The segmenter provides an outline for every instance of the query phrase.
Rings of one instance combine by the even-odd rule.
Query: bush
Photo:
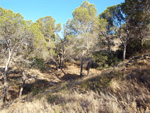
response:
[[[127,54],[126,52],[126,58],[128,58],[134,55],[138,52],[141,52],[142,48],[141,41],[139,39],[135,38],[136,39],[130,39],[130,41],[127,46],[127,52],[126,50]]]
[[[106,63],[108,58],[107,53],[106,53],[102,51],[98,52],[97,52],[93,54],[93,58],[94,60],[97,64],[97,68],[100,68],[107,67]]]
[[[42,71],[44,71],[46,67],[45,64],[44,60],[42,59],[37,58],[35,57],[36,58],[31,58],[29,59],[35,61],[33,63],[33,67],[40,69]]]
[[[127,45],[126,52],[126,57],[127,59],[138,54],[139,53],[140,53],[147,48],[150,47],[150,43],[148,46],[148,44],[144,44],[142,47],[141,40],[137,38],[131,38],[128,43]],[[121,49],[115,52],[117,53],[115,53],[118,59],[122,59],[123,57],[123,45],[119,45],[121,46],[119,48]]]
[[[118,59],[116,54],[113,55],[112,60],[109,54],[105,51],[100,51],[95,53],[94,52],[93,57],[94,60],[97,64],[97,68],[101,69],[104,68],[108,68],[106,67],[117,65],[119,61],[119,59]]]
[[[144,50],[150,50],[150,40],[148,40],[144,42],[143,47]]]

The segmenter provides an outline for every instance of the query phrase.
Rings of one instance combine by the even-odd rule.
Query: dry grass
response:
[[[94,73],[98,72],[98,75],[94,74],[84,78],[80,80],[79,79],[58,84],[52,87],[47,88],[45,91],[41,92],[36,95],[27,95],[11,103],[4,106],[0,113],[150,113],[150,81],[149,83],[150,77],[150,67],[149,60],[138,60],[133,62],[126,67],[120,67],[110,69],[103,72],[99,71],[94,72]],[[65,71],[71,75],[78,73],[79,69],[76,65],[73,65]],[[47,76],[43,75],[38,75],[45,78]]]
[[[122,109],[117,100],[114,96],[106,94],[103,94],[99,95],[95,93],[91,92],[85,93],[87,94],[81,94],[76,92],[72,92],[74,93],[61,94],[61,97],[56,98],[59,99],[60,103],[58,104],[50,104],[46,97],[44,97],[39,100],[34,100],[31,102],[19,103],[11,104],[13,105],[9,106],[9,109],[4,109],[0,112],[3,113],[94,113],[105,112],[116,113],[117,110],[119,113],[125,112],[126,111]]]
[[[66,92],[59,94],[55,95],[49,94],[46,95],[41,97],[40,99],[35,98],[31,101],[21,101],[10,105],[9,108],[4,108],[6,109],[1,110],[1,113],[140,113],[146,111],[144,112],[148,113],[150,112],[148,108],[148,106],[145,110],[142,108],[138,108],[137,106],[136,97],[132,97],[132,96],[133,95],[126,95],[127,99],[128,100],[124,100],[120,101],[115,96],[108,93],[102,93],[98,94],[94,92],[90,91],[85,93],[81,93],[74,91],[68,91],[70,92]],[[143,101],[145,97],[143,96],[144,97],[140,97]],[[134,99],[131,101],[132,98]]]

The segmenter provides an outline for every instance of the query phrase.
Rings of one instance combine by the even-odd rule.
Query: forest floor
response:
[[[27,80],[24,89],[22,98],[17,98],[19,91],[19,85],[21,85],[20,75],[12,69],[13,74],[11,73],[8,80],[11,81],[9,86],[10,100],[5,104],[1,108],[1,112],[4,113],[48,113],[50,112],[53,113],[107,113],[105,112],[112,113],[129,113],[133,112],[140,113],[149,113],[150,111],[150,62],[150,55],[139,55],[141,56],[134,57],[129,60],[127,60],[123,63],[122,61],[118,66],[108,68],[104,70],[100,70],[92,69],[90,71],[90,75],[86,77],[86,68],[83,72],[85,76],[82,78],[79,77],[80,68],[79,65],[67,63],[65,68],[63,68],[63,73],[60,69],[55,71],[54,66],[47,66],[47,70],[42,72],[37,69],[31,69],[27,72],[33,76]]]
[[[27,94],[31,92],[31,90],[32,90],[37,87],[41,87],[39,88],[42,89],[45,87],[49,87],[58,84],[70,81],[73,81],[77,79],[80,79],[80,69],[79,64],[70,63],[66,63],[65,66],[65,68],[56,70],[54,65],[47,64],[45,67],[44,71],[40,71],[39,69],[33,68],[26,70],[28,71],[27,73],[28,75],[26,79],[26,85],[25,83],[23,94]],[[22,73],[16,68],[18,67],[13,66],[13,68],[10,68],[8,74],[9,74],[8,78],[9,86],[9,95],[8,99],[11,100],[15,99],[18,97],[19,91],[20,90],[19,87],[21,87],[22,83]],[[90,72],[89,76],[94,76],[102,73],[100,72],[102,71],[95,69],[91,68],[89,74]],[[0,90],[0,95],[2,95],[3,84],[2,83],[3,80],[2,75],[0,81],[1,85]],[[87,70],[85,69],[83,69],[83,75],[86,76],[87,72]],[[4,67],[5,66],[2,66],[0,68],[1,70],[1,76],[2,74]]]

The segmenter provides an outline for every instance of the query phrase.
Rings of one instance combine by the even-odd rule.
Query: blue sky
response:
[[[61,23],[62,25],[66,23],[69,18],[72,18],[72,13],[74,10],[76,8],[80,6],[84,0],[0,0],[0,6],[3,8],[9,9],[14,11],[16,13],[21,13],[24,17],[25,20],[33,20],[34,23],[37,19],[38,19],[42,17],[48,16],[52,16],[56,21],[56,23]],[[121,3],[125,1],[123,0],[87,0],[91,3],[95,4],[97,9],[98,14],[100,14],[102,12],[109,6],[115,5]]]

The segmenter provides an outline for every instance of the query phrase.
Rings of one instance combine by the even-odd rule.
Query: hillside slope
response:
[[[133,112],[140,113],[149,113],[150,111],[150,62],[150,55],[142,55],[135,57],[131,58],[127,63],[118,65],[117,67],[113,67],[106,70],[102,71],[102,73],[94,76],[85,77],[81,79],[78,79],[59,83],[52,86],[49,86],[43,89],[43,91],[39,91],[38,88],[35,89],[30,93],[26,95],[19,99],[14,100],[1,108],[1,113],[58,113],[100,113],[107,113],[105,112],[112,113],[129,113]]]

